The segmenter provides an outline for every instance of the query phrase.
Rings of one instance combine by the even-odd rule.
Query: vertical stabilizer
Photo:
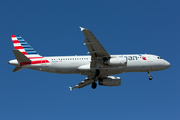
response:
[[[39,55],[26,41],[19,35],[11,35],[11,37],[15,50],[18,50],[23,54],[30,59],[36,59],[41,58],[43,57]]]
[[[44,64],[46,65],[46,64],[50,62],[45,58],[41,56],[26,42],[21,36],[17,35],[11,35],[11,38],[15,49],[13,51],[16,58],[16,60],[13,60],[9,61],[9,64],[15,65],[17,67],[12,71],[15,72],[20,70],[25,66],[27,65],[31,66],[35,64],[40,66]]]

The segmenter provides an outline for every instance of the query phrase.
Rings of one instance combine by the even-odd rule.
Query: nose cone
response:
[[[169,68],[171,64],[167,61],[166,60],[164,65],[165,69]]]

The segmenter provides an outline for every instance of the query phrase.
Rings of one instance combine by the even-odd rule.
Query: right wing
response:
[[[85,41],[84,45],[86,45],[89,51],[88,53],[91,55],[92,59],[105,58],[109,58],[110,56],[109,54],[97,39],[90,30],[80,27],[82,32],[83,32],[84,35],[86,39],[83,41]]]

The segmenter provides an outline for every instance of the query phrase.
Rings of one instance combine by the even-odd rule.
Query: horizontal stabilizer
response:
[[[31,60],[18,50],[13,50],[15,56],[18,62],[31,62]]]
[[[18,66],[14,68],[13,72],[16,72],[24,68],[20,67],[18,67]]]

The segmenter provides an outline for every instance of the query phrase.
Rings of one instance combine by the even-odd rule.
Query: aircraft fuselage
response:
[[[45,57],[41,59],[36,59],[36,61],[40,61],[39,64],[28,64],[18,63],[16,59],[15,60],[11,60],[9,63],[14,65],[16,66],[20,66],[22,67],[40,71],[55,73],[62,74],[75,74],[88,75],[92,75],[95,68],[90,68],[91,58],[91,56],[57,56],[55,57]],[[118,58],[118,57],[122,58],[126,58],[127,62],[127,65],[125,66],[115,66],[103,65],[99,68],[101,71],[101,75],[112,75],[121,73],[126,72],[138,72],[157,71],[167,69],[170,65],[170,63],[163,59],[158,56],[154,55],[144,54],[134,54],[132,55],[110,55],[113,57]]]

